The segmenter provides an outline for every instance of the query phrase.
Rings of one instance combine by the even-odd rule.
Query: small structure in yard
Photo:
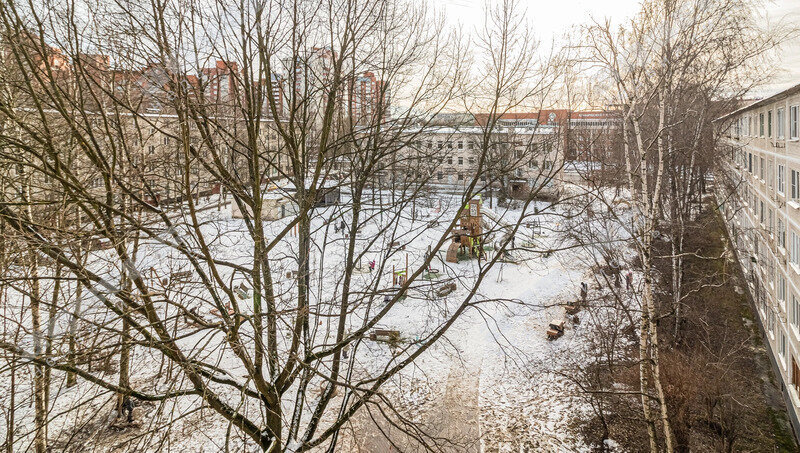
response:
[[[298,211],[297,203],[291,198],[285,195],[277,193],[268,193],[264,195],[261,208],[261,219],[269,221],[278,220],[287,216],[297,215]],[[239,219],[244,218],[241,209],[237,203],[231,202],[231,217]],[[252,217],[252,210],[249,206],[245,206],[250,217]]]
[[[580,309],[579,305],[576,303],[571,304],[565,305],[565,313],[568,315],[575,315]]]
[[[548,340],[554,340],[560,337],[564,334],[565,320],[561,319],[555,319],[557,320],[552,320],[549,324],[547,332],[547,336]]]
[[[454,263],[458,262],[459,254],[467,254],[471,257],[481,258],[482,252],[482,242],[481,209],[482,203],[480,197],[475,197],[466,204],[462,209],[459,215],[460,227],[452,231],[452,241],[447,250],[446,261]]]
[[[339,187],[324,187],[319,189],[319,191],[317,194],[317,198],[315,203],[315,207],[323,207],[335,205],[340,202],[341,192]]]

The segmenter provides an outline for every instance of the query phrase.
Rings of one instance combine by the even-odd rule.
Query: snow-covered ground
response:
[[[515,263],[498,263],[488,271],[477,259],[445,264],[443,252],[431,264],[440,271],[438,280],[421,280],[380,321],[381,327],[400,331],[403,339],[401,353],[384,343],[364,340],[354,354],[354,376],[369,377],[414,350],[414,344],[437,330],[465,300],[478,278],[482,279],[470,306],[434,346],[383,386],[383,390],[401,414],[419,423],[427,435],[455,438],[450,449],[468,451],[588,451],[574,424],[589,412],[567,376],[589,351],[588,326],[568,322],[564,337],[548,342],[545,331],[550,320],[564,317],[563,303],[578,299],[580,281],[589,281],[590,269],[579,248],[544,254],[540,251],[563,247],[561,207],[550,210],[541,201],[535,207],[542,212],[495,209],[496,214],[511,223],[526,217],[516,237],[517,247],[532,249],[514,252]],[[63,373],[54,372],[50,435],[56,448],[74,436],[83,450],[148,450],[221,451],[230,432],[232,450],[253,448],[217,414],[202,408],[198,397],[182,397],[162,405],[147,402],[137,409],[143,427],[119,433],[107,429],[112,418],[113,396],[84,381],[67,390]],[[392,269],[417,269],[430,246],[442,236],[446,224],[456,213],[462,201],[440,194],[423,206],[406,206],[395,212],[399,221],[373,210],[357,234],[357,248],[368,250],[358,265],[363,271],[355,274],[354,287],[386,289],[392,286]],[[333,230],[339,216],[349,216],[346,208],[335,206],[315,210],[311,285],[318,312],[312,327],[316,345],[331,341],[332,321],[344,268],[345,234]],[[164,285],[160,281],[175,272],[190,270],[189,263],[172,248],[151,239],[142,241],[135,267],[171,299],[198,309],[199,315],[213,320],[213,306],[200,284]],[[214,257],[243,267],[252,259],[253,243],[242,220],[232,218],[227,207],[200,212],[200,228]],[[385,424],[375,425],[363,411],[344,434],[340,451],[391,451],[380,430],[390,434],[394,443],[414,452],[416,441]],[[201,331],[185,335],[179,342],[186,353],[218,366],[231,378],[241,381],[245,374],[241,364],[222,343],[221,335]],[[136,347],[132,362],[132,386],[154,392],[178,388],[185,383],[171,379],[163,360],[146,348]],[[32,424],[30,369],[17,376],[17,437],[29,435]],[[296,269],[297,239],[290,234],[270,252],[276,277]],[[111,284],[120,278],[111,250],[93,252],[89,265]],[[109,327],[110,312],[93,298],[86,297],[83,318]],[[291,307],[296,289],[293,277],[278,280],[277,291],[285,302],[280,308]],[[354,309],[347,328],[356,330],[377,308],[363,304]],[[430,298],[430,291],[451,278],[458,288],[445,298]],[[149,428],[168,434],[162,444],[147,443],[141,434]],[[5,316],[28,323],[29,313],[18,303]],[[269,238],[286,229],[289,218],[267,223]],[[244,274],[224,265],[232,288],[245,281]],[[68,329],[68,312],[59,312],[54,332],[63,334]],[[180,225],[177,233],[192,247],[194,233]],[[0,392],[9,393],[9,374],[0,372]],[[32,351],[30,335],[22,334],[19,345]],[[310,389],[309,401],[318,396],[319,383],[312,381]],[[238,397],[221,387],[218,391],[235,403]],[[370,259],[377,262],[376,272],[366,271]],[[388,247],[394,240],[403,243],[404,250]],[[243,407],[252,416],[259,409]],[[535,218],[541,227],[528,226]],[[252,309],[243,300],[242,311]],[[176,323],[176,332],[187,327]],[[163,238],[169,240],[169,231],[163,231]]]

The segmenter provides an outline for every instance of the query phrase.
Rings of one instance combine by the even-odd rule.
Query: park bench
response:
[[[369,334],[369,338],[374,341],[379,341],[391,343],[395,343],[400,341],[401,337],[400,332],[396,330],[382,329],[375,329]]]

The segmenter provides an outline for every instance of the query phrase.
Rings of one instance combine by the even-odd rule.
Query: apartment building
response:
[[[789,89],[748,105],[715,121],[726,132],[721,144],[729,157],[725,176],[726,186],[735,191],[735,196],[724,202],[722,207],[728,221],[728,229],[743,267],[776,373],[780,378],[796,434],[800,432],[798,417],[800,410],[800,128],[797,123],[800,107],[800,84]]]
[[[204,68],[200,70],[201,79],[205,84],[204,88],[205,94],[209,101],[213,103],[229,103],[231,99],[240,95],[239,90],[241,75],[237,62],[217,60],[215,66],[210,68]]]
[[[374,124],[378,121],[385,122],[389,111],[389,99],[388,86],[384,81],[377,78],[374,73],[368,71],[359,76],[355,77],[351,87],[349,96],[352,121],[355,124]]]
[[[564,150],[566,159],[578,161],[608,163],[612,160],[621,158],[621,112],[616,109],[610,108],[602,110],[544,109],[532,112],[513,112],[505,113],[496,118],[497,124],[506,127],[523,127],[544,126],[557,127],[560,132],[559,136],[562,141],[561,145]],[[489,114],[477,114],[474,119],[475,125],[486,125],[490,118]]]
[[[416,138],[401,152],[398,174],[406,177],[426,179],[430,184],[453,187],[464,186],[477,177],[481,185],[504,188],[510,197],[525,197],[533,189],[544,186],[543,195],[557,195],[557,183],[563,163],[563,154],[557,128],[553,126],[539,126],[525,127],[498,127],[487,134],[486,129],[478,126],[455,127],[439,126],[410,131]]]
[[[188,195],[201,196],[221,191],[222,178],[246,178],[253,151],[258,152],[261,177],[266,180],[280,178],[289,168],[289,162],[276,131],[277,120],[266,117],[262,118],[254,150],[248,148],[253,141],[248,136],[247,121],[228,107],[236,102],[243,78],[235,63],[218,61],[215,67],[202,71],[203,84],[194,74],[173,74],[162,66],[151,64],[142,68],[115,68],[112,59],[107,55],[79,53],[68,59],[60,50],[48,47],[41,52],[49,57],[41,62],[43,77],[52,74],[54,85],[82,100],[81,109],[73,111],[69,120],[58,110],[36,109],[23,89],[15,98],[21,111],[28,110],[33,113],[25,116],[31,130],[42,130],[45,123],[56,145],[64,147],[64,153],[71,153],[74,142],[72,126],[91,131],[98,148],[106,150],[112,158],[115,178],[123,180],[132,193],[152,202],[173,203],[182,201]],[[178,116],[172,107],[176,80],[199,105],[201,99],[214,102],[213,108],[206,108],[197,121]],[[80,152],[71,165],[87,188],[97,193],[104,192],[103,173],[99,166],[87,161]],[[6,70],[5,80],[25,77],[21,71]],[[4,53],[9,50],[0,46]]]

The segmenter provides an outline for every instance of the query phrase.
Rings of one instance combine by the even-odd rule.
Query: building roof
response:
[[[478,126],[466,126],[462,127],[440,126],[431,126],[423,128],[408,130],[412,133],[437,134],[449,135],[454,134],[481,134],[485,133],[485,128]],[[535,126],[496,126],[491,131],[492,134],[498,134],[503,133],[532,135],[537,134],[548,135],[553,134],[556,126],[540,124]]]
[[[749,104],[714,120],[713,122],[719,122],[750,110],[756,109],[794,94],[800,92],[800,84],[797,84],[789,88],[773,94]]]

